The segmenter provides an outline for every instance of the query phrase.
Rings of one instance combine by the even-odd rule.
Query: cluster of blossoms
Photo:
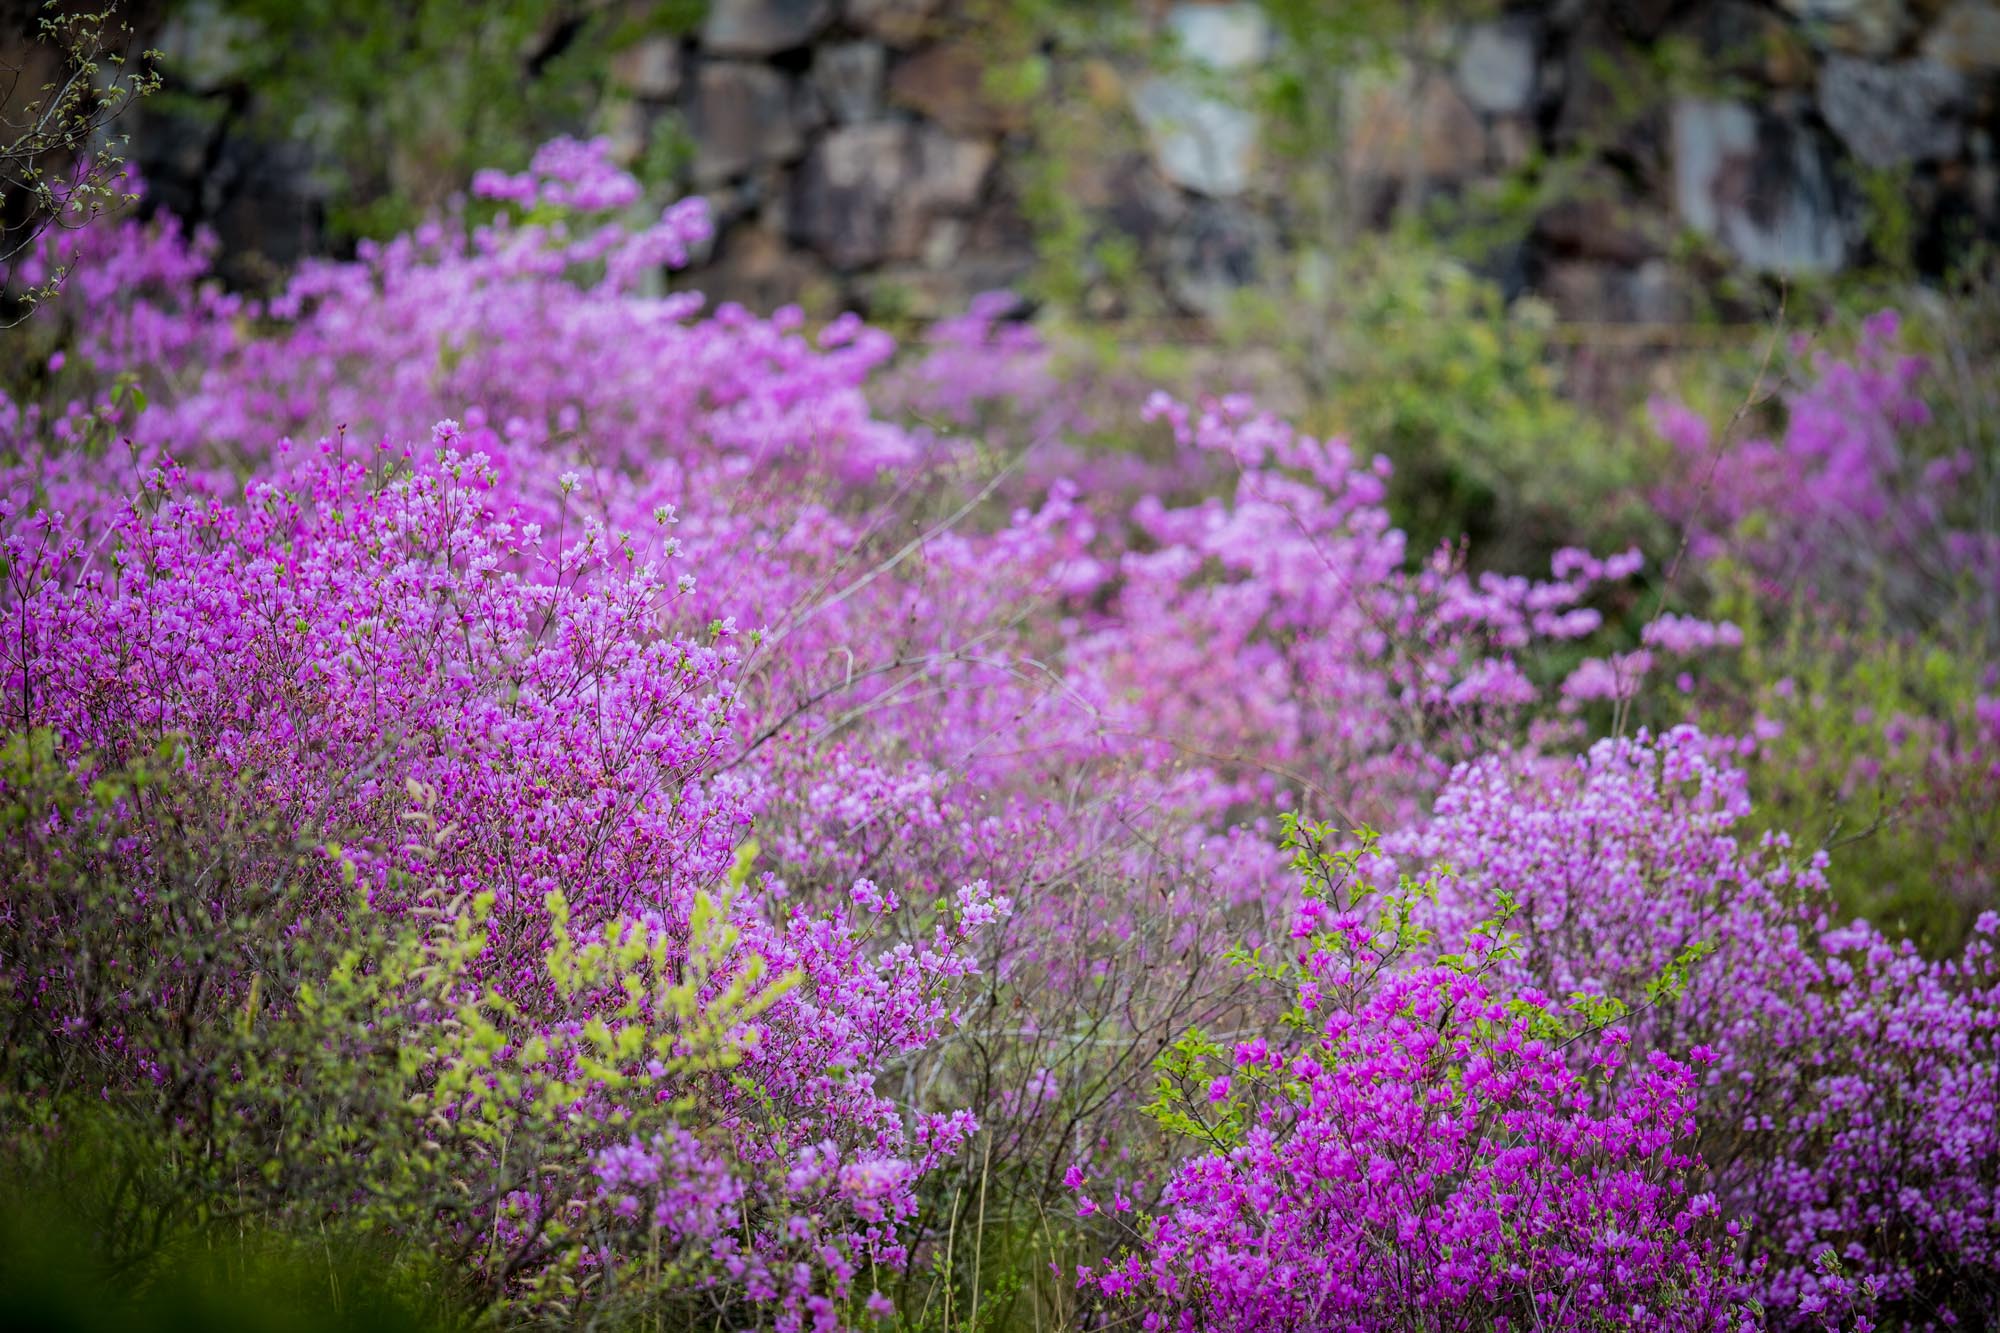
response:
[[[1668,516],[1693,525],[1693,553],[1705,559],[1727,554],[1747,564],[1769,589],[1835,599],[1849,590],[1877,585],[1898,609],[1925,606],[1963,579],[1987,591],[1983,606],[1992,613],[1991,589],[2000,583],[2000,544],[1976,512],[1979,460],[1969,447],[1930,457],[1910,449],[1907,436],[1932,418],[1923,390],[1930,364],[1900,346],[1898,314],[1887,310],[1865,319],[1852,354],[1839,357],[1797,338],[1791,351],[1804,362],[1783,398],[1784,426],[1775,438],[1718,436],[1704,417],[1683,405],[1661,399],[1653,404],[1654,425],[1678,456],[1658,499]]]
[[[1092,1299],[1142,1301],[1156,1326],[1392,1328],[1415,1305],[1509,1325],[1736,1327],[1763,1307],[1786,1327],[1890,1308],[1918,1318],[1989,1311],[1996,1149],[1967,1124],[1993,1124],[1993,986],[1987,934],[1946,964],[1821,918],[1823,865],[1733,837],[1746,796],[1722,741],[1683,731],[1567,755],[1605,702],[1629,705],[1656,664],[1740,645],[1736,624],[1660,616],[1635,645],[1606,623],[1644,570],[1640,553],[1558,552],[1545,578],[1471,572],[1455,550],[1412,554],[1385,509],[1387,463],[1290,429],[1239,397],[1132,404],[1147,456],[1106,460],[1040,344],[987,299],[908,358],[861,321],[716,308],[659,280],[708,237],[697,200],[650,215],[602,145],[562,141],[518,175],[481,173],[471,208],[340,262],[310,262],[264,302],[206,283],[205,248],[162,219],[56,235],[83,265],[45,321],[63,346],[0,402],[3,679],[11,729],[47,734],[73,768],[166,750],[189,783],[224,780],[306,842],[341,848],[285,907],[302,933],[372,914],[424,921],[485,903],[462,976],[508,1018],[501,1044],[566,1094],[558,1115],[586,1127],[577,1153],[486,1199],[462,1227],[507,1235],[521,1255],[550,1218],[595,1218],[570,1282],[649,1280],[793,1329],[887,1316],[880,1274],[919,1271],[959,1216],[924,1210],[970,1140],[1016,1222],[1046,1216],[1075,1160],[1116,1161],[1120,1185],[1092,1245],[1144,1212],[1138,1248],[1085,1254]],[[1291,805],[1400,830],[1355,865],[1355,880],[1451,864],[1428,896],[1389,892],[1393,921],[1299,886],[1269,819]],[[1191,1029],[1275,1032],[1244,1043],[1174,1122],[1207,1144],[1142,1134],[1152,1061]],[[147,1056],[100,1014],[68,1011],[58,978],[8,979],[119,1083],[144,1088]],[[714,1010],[730,1029],[726,1070],[611,1049],[608,1082],[584,1056],[601,1031],[666,1031]],[[705,978],[681,1009],[551,974],[577,948]],[[1229,967],[1218,940],[1264,948],[1285,970]],[[221,1013],[257,993],[240,975],[203,1000]],[[521,1262],[504,1276],[524,1303],[544,1289]],[[495,1100],[491,1089],[438,1107],[444,1121]]]
[[[1621,1052],[1607,1042],[1595,1069],[1559,1055],[1476,983],[1451,973],[1399,976],[1316,1054],[1271,1071],[1295,1079],[1302,1113],[1280,1131],[1261,1126],[1230,1154],[1203,1158],[1174,1177],[1142,1259],[1134,1255],[1091,1276],[1108,1295],[1152,1288],[1183,1310],[1180,1326],[1252,1329],[1390,1328],[1420,1309],[1449,1326],[1723,1328],[1749,1326],[1727,1240],[1713,1233],[1714,1198],[1690,1190],[1700,1164],[1691,1154],[1695,1073],[1660,1056],[1599,1114],[1575,1109],[1618,1071]],[[1184,1299],[1199,1290],[1200,1318]]]
[[[1149,1298],[1148,1328],[1365,1329],[1406,1327],[1417,1310],[1436,1327],[1739,1329],[1753,1326],[1733,1223],[1723,1224],[1694,1150],[1697,1087],[1714,1053],[1698,1047],[1687,1064],[1652,1050],[1634,1067],[1625,1029],[1584,1026],[1532,986],[1500,984],[1487,972],[1509,954],[1484,935],[1464,955],[1424,962],[1404,952],[1421,937],[1397,925],[1410,900],[1396,897],[1382,915],[1310,891],[1297,929],[1298,961],[1270,970],[1293,990],[1295,1042],[1245,1041],[1226,1054],[1229,1071],[1209,1082],[1190,1127],[1219,1145],[1174,1175],[1138,1251],[1081,1274],[1108,1296]]]
[[[489,942],[469,975],[519,1014],[519,1040],[548,1041],[593,1017],[587,999],[550,990],[542,964],[559,922],[588,941],[636,929],[669,940],[666,966],[681,967],[698,898],[725,881],[751,818],[739,780],[708,774],[727,745],[736,645],[723,627],[697,641],[671,633],[675,592],[652,557],[590,517],[548,534],[507,514],[485,458],[455,452],[446,426],[430,460],[372,457],[334,441],[277,455],[226,501],[168,465],[144,474],[125,507],[75,519],[48,507],[20,508],[31,482],[18,474],[5,510],[11,591],[22,629],[5,650],[15,705],[65,753],[121,762],[168,744],[191,782],[229,775],[243,801],[280,814],[288,828],[345,849],[314,892],[288,904],[308,930],[347,916],[342,866],[374,911],[392,916],[484,894]],[[911,1184],[968,1132],[964,1117],[904,1113],[872,1085],[883,1063],[932,1042],[949,1016],[939,994],[975,966],[964,939],[1001,911],[983,890],[967,890],[955,920],[924,947],[875,951],[845,920],[739,912],[735,947],[793,987],[738,1037],[756,1100],[723,1081],[680,1090],[731,1136],[731,1173],[683,1150],[661,1190],[698,1193],[730,1220],[728,1266],[754,1295],[798,1305],[816,1293],[767,1274],[798,1248],[826,1256],[842,1293],[857,1263],[900,1261],[892,1222],[912,1210]],[[852,1168],[831,1180],[792,1171],[748,1212],[757,1217],[815,1216],[809,1228],[741,1226],[745,1200],[768,1166],[819,1160],[831,1151]],[[424,838],[409,835],[411,792],[423,792]],[[579,1105],[614,1127],[632,1107]],[[60,986],[38,1000],[61,1023]],[[115,1044],[116,1025],[84,1036]]]
[[[1734,830],[1750,807],[1730,746],[1683,727],[1663,736],[1601,742],[1573,763],[1527,753],[1487,757],[1454,771],[1426,819],[1356,852],[1303,857],[1306,891],[1289,938],[1248,958],[1256,977],[1279,980],[1293,1000],[1287,1042],[1193,1043],[1169,1070],[1185,1094],[1163,1119],[1212,1148],[1173,1175],[1135,1250],[1083,1274],[1099,1292],[1152,1304],[1151,1327],[1394,1328],[1405,1310],[1446,1312],[1446,1326],[1643,1327],[1920,1327],[1989,1319],[2000,1305],[2000,1235],[1993,1212],[2000,1169],[2000,914],[1985,912],[1959,956],[1933,961],[1867,925],[1830,918],[1825,853],[1797,856],[1782,835],[1743,843]]]
[[[1575,764],[1488,759],[1462,769],[1440,795],[1434,816],[1418,830],[1388,841],[1396,855],[1454,866],[1431,911],[1444,940],[1468,936],[1496,898],[1514,903],[1520,955],[1504,966],[1524,984],[1562,994],[1655,999],[1630,1025],[1653,1050],[1713,1052],[1700,1092],[1702,1139],[1718,1199],[1758,1239],[1764,1299],[1777,1309],[1845,1319],[1879,1305],[1913,1322],[1994,1309],[2000,1238],[1993,1216],[2000,1147],[2000,985],[1993,948],[2000,916],[1985,912],[1959,957],[1932,961],[1862,922],[1842,923],[1830,916],[1826,853],[1797,854],[1781,834],[1744,843],[1734,829],[1750,810],[1745,778],[1719,743],[1684,727],[1659,738],[1603,742]]]

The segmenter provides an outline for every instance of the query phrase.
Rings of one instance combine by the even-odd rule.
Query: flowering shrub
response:
[[[1985,1318],[1996,1306],[1994,1184],[2000,1173],[2000,995],[1992,942],[2000,917],[1986,912],[1961,957],[1933,963],[1862,922],[1841,925],[1829,913],[1826,853],[1796,856],[1780,834],[1745,845],[1734,831],[1750,810],[1744,774],[1715,753],[1729,749],[1686,727],[1656,740],[1602,742],[1573,767],[1485,760],[1456,774],[1422,831],[1395,840],[1398,853],[1454,866],[1430,915],[1446,939],[1478,938],[1483,904],[1498,896],[1514,905],[1520,952],[1502,965],[1522,985],[1606,999],[1651,999],[1631,1027],[1652,1050],[1711,1052],[1698,1103],[1704,1152],[1725,1214],[1742,1221],[1763,1266],[1761,1293],[1773,1311],[1844,1318],[1879,1308],[1915,1325],[1951,1315]]]
[[[1665,512],[1693,526],[1693,554],[1706,560],[1726,554],[1747,566],[1770,594],[1792,589],[1833,606],[1858,592],[1879,594],[1904,615],[1948,601],[1960,579],[1974,584],[1989,615],[2000,552],[1977,509],[1979,494],[1990,482],[1975,451],[1959,443],[1940,449],[1913,448],[1913,434],[1933,418],[1923,390],[1930,362],[1903,349],[1897,312],[1882,311],[1864,321],[1849,355],[1816,350],[1806,359],[1807,340],[1796,339],[1792,350],[1805,361],[1782,401],[1783,427],[1772,437],[1733,438],[1683,404],[1660,400],[1653,404],[1654,425],[1678,456],[1658,496]]]
[[[1352,876],[1361,854],[1325,855],[1323,830],[1303,826],[1295,837],[1306,893],[1283,959],[1255,970],[1291,990],[1293,1042],[1241,1041],[1230,1052],[1196,1036],[1167,1061],[1156,1115],[1213,1143],[1217,1150],[1180,1168],[1144,1234],[1144,1251],[1084,1274],[1110,1295],[1151,1294],[1180,1316],[1148,1327],[1363,1329],[1410,1327],[1418,1315],[1432,1326],[1736,1328],[1751,1323],[1734,1257],[1692,1149],[1701,1050],[1691,1066],[1654,1050],[1632,1067],[1615,1008],[1581,1005],[1569,1012],[1541,992],[1497,985],[1493,971],[1516,953],[1497,917],[1473,929],[1465,953],[1424,958],[1420,887],[1407,880],[1378,901]],[[1201,1090],[1210,1057],[1222,1057],[1222,1072]]]
[[[821,1300],[778,1254],[800,1245],[835,1269],[834,1292],[844,1296],[857,1263],[892,1261],[911,1183],[964,1135],[962,1119],[904,1116],[869,1083],[882,1058],[932,1040],[946,1014],[936,992],[972,966],[960,942],[996,909],[975,889],[927,949],[865,957],[865,942],[840,919],[769,921],[746,909],[724,917],[733,961],[697,970],[723,989],[691,988],[662,1011],[630,979],[639,960],[659,982],[689,972],[714,912],[703,895],[728,875],[745,815],[727,783],[700,781],[723,735],[728,648],[650,634],[670,590],[628,547],[588,522],[576,542],[551,551],[480,503],[493,478],[480,458],[456,455],[443,429],[437,462],[400,469],[309,456],[248,487],[239,507],[203,497],[166,469],[148,477],[139,502],[101,531],[72,531],[38,509],[7,540],[24,631],[10,646],[9,669],[25,715],[48,734],[55,763],[127,763],[166,746],[172,772],[196,785],[231,776],[237,798],[279,815],[290,835],[341,847],[283,900],[254,909],[309,932],[349,919],[337,867],[366,890],[366,909],[395,918],[452,908],[456,931],[479,930],[437,1001],[498,1007],[509,1019],[479,1045],[519,1061],[509,1083],[455,1089],[450,1057],[409,1069],[432,1086],[406,1106],[415,1120],[490,1118],[487,1102],[591,1121],[619,1141],[635,1108],[615,1093],[633,1076],[640,1105],[691,1095],[664,1078],[686,1054],[674,1030],[768,970],[799,984],[757,1008],[732,1060],[749,1080],[702,1091],[703,1121],[732,1128],[733,1168],[678,1154],[740,1226],[672,1237],[706,1246],[753,1299]],[[152,1069],[161,1057],[66,995],[58,961],[10,980],[56,1028]],[[529,1174],[518,1191],[492,1190],[466,1203],[474,1233],[527,1209],[510,1279],[556,1225],[555,1199]],[[254,973],[219,970],[180,1002],[212,1012],[255,1002]],[[566,974],[573,931],[623,967]],[[398,968],[385,961],[366,1001],[392,1010]],[[68,908],[17,924],[17,929],[74,929]],[[777,1193],[750,1209],[752,1182],[775,1170]],[[220,895],[203,908],[224,918],[251,905]],[[413,975],[443,966],[423,955],[400,962]],[[84,558],[85,541],[116,553],[107,564]],[[302,989],[299,1022],[316,1013]],[[823,1224],[854,1207],[850,1226]]]
[[[1671,697],[1638,705],[1661,728],[1693,716],[1710,732],[1731,734],[1758,796],[1752,817],[1763,827],[1838,846],[1846,869],[1831,885],[1840,906],[1939,955],[1956,951],[1981,909],[1993,905],[1994,771],[1991,739],[1978,710],[2000,683],[1991,665],[2000,609],[2000,570],[1993,547],[1994,468],[1979,442],[1991,428],[1991,394],[1964,381],[1966,353],[1934,317],[1906,322],[1887,310],[1863,320],[1846,351],[1814,350],[1796,339],[1785,391],[1772,406],[1779,429],[1743,438],[1680,405],[1655,403],[1655,417],[1676,453],[1659,493],[1662,506],[1690,524],[1689,595],[1706,598],[1729,627],[1699,671],[1679,671]],[[1668,614],[1648,628],[1649,642],[1679,618]]]
[[[4,969],[13,1156],[56,1161],[79,1094],[165,1136],[192,1214],[228,1197],[295,1231],[326,1226],[392,1237],[428,1281],[507,1323],[663,1320],[831,1328],[878,1320],[1108,1322],[1135,1300],[1154,1323],[1393,1328],[1419,1305],[1485,1323],[1726,1327],[1868,1319],[1986,1318],[1994,1172],[1981,1079],[1992,1061],[1987,936],[1938,963],[1828,916],[1827,863],[1745,835],[1758,730],[1589,741],[1681,707],[1758,646],[1760,608],[1634,620],[1645,554],[1558,550],[1543,577],[1473,571],[1461,547],[1414,552],[1387,512],[1386,464],[1281,424],[1244,399],[1152,397],[1132,414],[1144,457],[1103,456],[1104,403],[1068,395],[1046,348],[986,301],[906,356],[861,321],[714,309],[661,277],[707,234],[698,201],[653,213],[601,145],[561,141],[517,175],[482,172],[464,209],[340,263],[311,263],[262,303],[216,290],[200,239],[128,221],[56,240],[84,262],[0,407],[0,703],[15,750],[6,789]],[[1395,830],[1345,849],[1316,834],[1291,872],[1279,841],[1303,814]]]
[[[1958,620],[1917,635],[1895,634],[1872,612],[1855,623],[1799,615],[1772,632],[1755,632],[1727,672],[1709,675],[1691,691],[1705,729],[1741,734],[1733,761],[1743,768],[1758,798],[1749,816],[1758,829],[1785,829],[1836,848],[1841,872],[1829,884],[1840,913],[1868,919],[1893,936],[1909,935],[1932,957],[1956,952],[1981,911],[1993,905],[1992,850],[2000,841],[2000,742],[1993,700],[2000,678],[1969,641],[1979,632],[1976,620]]]

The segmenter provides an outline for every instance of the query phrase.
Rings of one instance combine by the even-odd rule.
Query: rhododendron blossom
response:
[[[159,1120],[157,1099],[202,1079],[246,1136],[326,1069],[396,1067],[399,1123],[443,1191],[379,1224],[448,1254],[501,1317],[581,1325],[619,1301],[685,1321],[817,1330],[936,1315],[925,1295],[965,1289],[968,1245],[1047,1244],[1019,1265],[1076,1326],[1265,1329],[1572,1328],[1913,1327],[2000,1319],[2000,1047],[1992,914],[1954,956],[1935,960],[1827,907],[1838,858],[1742,831],[1756,794],[1742,762],[1784,731],[1761,712],[1734,736],[1629,726],[1698,692],[1712,663],[1746,652],[1758,621],[1632,611],[1648,554],[1562,549],[1538,572],[1477,570],[1460,547],[1410,550],[1369,442],[1309,436],[1240,395],[1082,394],[997,293],[907,348],[861,320],[710,306],[672,273],[711,233],[700,200],[659,208],[599,143],[561,140],[410,234],[302,266],[267,299],[225,292],[207,276],[213,244],[161,216],[51,234],[44,262],[80,265],[46,316],[59,342],[0,397],[0,704],[8,713],[7,850],[41,893],[3,912],[5,996],[54,1068],[87,1067],[98,1101]],[[1856,524],[1920,544],[1950,466],[1913,475],[1898,434],[1922,420],[1921,368],[1897,356],[1887,321],[1801,393],[1782,440],[1726,450],[1691,549],[1838,582]],[[157,922],[145,897],[177,853],[175,821],[217,792],[259,832],[246,866],[285,865],[281,886],[197,872]],[[263,954],[125,959],[144,995],[77,943],[106,911],[118,945],[269,927]],[[315,1163],[346,1192],[312,1202],[314,1224],[363,1215],[379,1168],[358,1133]],[[1950,754],[1984,767],[2000,747],[1990,680]],[[68,864],[109,867],[116,907],[62,890]],[[1663,410],[1663,428],[1691,459],[1713,443],[1693,415]],[[1952,529],[1953,571],[1985,577],[1980,533]],[[203,1033],[244,1042],[182,1078]],[[1113,426],[1147,449],[1108,454]]]

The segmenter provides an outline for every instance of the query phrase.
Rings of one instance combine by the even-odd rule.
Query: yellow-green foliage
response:
[[[1302,289],[1252,321],[1244,335],[1254,337],[1257,322],[1307,338],[1290,351],[1308,377],[1318,426],[1346,433],[1364,450],[1386,453],[1396,465],[1391,507],[1420,552],[1447,538],[1466,535],[1494,561],[1515,566],[1570,542],[1609,548],[1651,535],[1652,518],[1633,496],[1637,457],[1612,428],[1564,395],[1552,348],[1553,312],[1535,300],[1506,303],[1498,287],[1438,250],[1407,236],[1361,242],[1324,273],[1302,277]]]
[[[588,1167],[599,1146],[676,1127],[711,1078],[731,1078],[763,1015],[796,981],[740,950],[724,897],[700,896],[685,941],[631,918],[587,939],[574,934],[564,897],[551,893],[531,991],[548,1001],[532,1018],[484,978],[496,909],[493,894],[444,896],[399,918],[371,907],[357,853],[333,844],[299,845],[250,814],[242,793],[194,791],[173,772],[171,746],[155,762],[99,771],[60,763],[50,737],[11,735],[0,755],[7,877],[16,905],[4,924],[6,1012],[16,1020],[0,1062],[0,1114],[43,1133],[8,1136],[10,1177],[73,1191],[78,1220],[102,1245],[99,1262],[128,1272],[170,1269],[222,1225],[264,1227],[278,1240],[329,1234],[366,1247],[401,1284],[464,1308],[564,1319],[587,1291],[600,1312],[671,1287],[676,1255],[592,1252],[611,1227]],[[93,1077],[108,1032],[122,1051],[148,1052],[159,1076],[138,1086]],[[413,785],[410,818],[426,827],[434,794]],[[306,914],[315,890],[346,906]],[[41,1004],[19,1003],[38,984]]]
[[[1957,950],[1980,909],[1990,905],[1990,872],[2000,840],[2000,790],[1988,742],[1983,757],[1975,703],[1987,689],[1982,658],[1948,641],[1945,631],[1898,635],[1866,611],[1851,626],[1800,611],[1774,626],[1759,622],[1743,593],[1723,599],[1721,610],[1747,629],[1735,672],[1705,671],[1700,688],[1707,703],[1699,720],[1710,731],[1745,733],[1741,762],[1749,771],[1756,827],[1790,831],[1806,846],[1824,846],[1834,858],[1831,882],[1841,920],[1863,915],[1892,936],[1908,934],[1934,956]]]

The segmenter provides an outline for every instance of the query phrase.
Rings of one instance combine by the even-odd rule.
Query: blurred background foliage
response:
[[[231,126],[306,155],[317,198],[325,200],[327,238],[336,246],[404,231],[446,202],[480,166],[523,164],[536,145],[558,133],[585,130],[607,94],[612,58],[651,34],[685,34],[703,15],[703,0],[671,0],[638,8],[611,3],[498,0],[477,5],[374,0],[178,0],[160,7],[165,19],[183,21],[167,35],[198,32],[168,52],[167,68],[183,73],[148,110],[165,122],[181,121],[177,136],[206,131],[212,143]]]

